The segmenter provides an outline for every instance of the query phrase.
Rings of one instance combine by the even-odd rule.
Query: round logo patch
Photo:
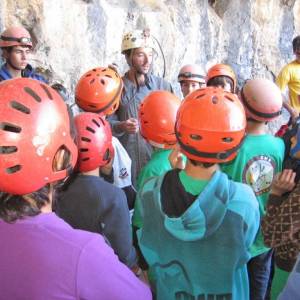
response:
[[[243,182],[251,186],[256,196],[257,196],[270,191],[272,181],[273,181],[275,167],[276,165],[273,159],[264,155],[260,155],[255,157],[248,162],[243,172]]]

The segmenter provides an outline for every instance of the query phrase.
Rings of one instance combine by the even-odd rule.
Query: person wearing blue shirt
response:
[[[0,39],[0,47],[2,51],[2,56],[6,62],[1,66],[0,73],[0,81],[21,77],[25,77],[35,79],[47,83],[46,79],[42,76],[36,73],[32,66],[28,62],[31,56],[33,46],[31,37],[29,32],[25,28],[21,27],[10,27],[1,34]]]

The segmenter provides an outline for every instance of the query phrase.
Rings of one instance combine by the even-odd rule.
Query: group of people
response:
[[[299,226],[300,196],[299,190],[300,132],[297,122],[292,122],[282,137],[276,137],[268,133],[267,123],[279,117],[284,106],[292,112],[294,121],[298,107],[300,80],[300,35],[293,40],[293,49],[297,59],[284,68],[277,78],[277,85],[268,79],[248,79],[238,92],[236,75],[228,64],[216,64],[205,73],[199,66],[192,64],[183,66],[177,75],[184,100],[174,95],[171,84],[151,72],[156,43],[148,30],[135,30],[123,36],[121,48],[130,70],[120,77],[116,66],[96,67],[83,74],[76,85],[74,100],[81,112],[75,117],[66,103],[65,88],[56,84],[52,86],[28,64],[33,46],[29,32],[21,27],[10,27],[0,35],[0,46],[5,62],[0,70],[0,228],[1,237],[0,274],[0,299],[156,299],[160,300],[183,299],[299,299],[299,263],[297,259],[300,247]],[[283,100],[282,92],[288,85],[291,104]]]

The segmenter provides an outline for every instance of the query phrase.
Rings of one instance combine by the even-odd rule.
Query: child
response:
[[[285,142],[285,150],[284,169],[282,173],[279,173],[273,182],[267,205],[266,214],[262,222],[262,231],[264,235],[265,244],[275,249],[274,250],[275,271],[271,293],[272,298],[276,299],[286,282],[289,272],[291,272],[300,250],[300,231],[298,226],[300,215],[300,186],[299,182],[300,174],[300,157],[299,153],[300,145],[300,136],[299,123],[291,127],[285,134],[283,138]]]
[[[282,300],[299,299],[300,297],[300,291],[299,287],[300,277],[300,256],[298,256],[298,259],[296,263],[294,268],[289,277],[286,285],[284,289],[280,295],[279,296],[278,300]]]
[[[179,72],[178,77],[178,82],[180,83],[181,91],[183,95],[183,97],[185,97],[190,93],[195,90],[206,86],[206,82],[205,80],[206,78],[200,66],[196,65],[189,64],[182,67]]]
[[[277,172],[281,171],[284,154],[284,142],[279,138],[273,136],[267,133],[267,122],[273,120],[280,115],[282,106],[282,97],[279,89],[274,83],[266,79],[256,79],[252,80],[248,80],[240,92],[240,99],[245,108],[247,119],[246,138],[236,158],[233,162],[223,165],[222,169],[232,180],[245,183],[251,186],[257,198],[259,205],[261,218],[265,215],[267,201],[271,187],[272,180]],[[251,299],[265,299],[268,293],[268,289],[272,260],[272,251],[265,246],[261,232],[259,232],[254,244],[251,248],[252,259],[248,262],[248,268],[250,284],[250,291]]]
[[[122,80],[118,74],[114,69],[107,67],[109,68],[95,68],[87,72],[81,77],[76,86],[75,95],[75,101],[80,108],[85,111],[99,113],[103,116],[110,116],[116,111],[119,106],[123,85]],[[136,192],[132,185],[131,174],[131,159],[122,145],[117,138],[113,137],[112,141],[115,155],[112,164],[112,168],[108,166],[105,170],[103,167],[101,175],[105,180],[116,185],[117,187],[122,188],[126,195],[129,209],[134,207]]]
[[[153,91],[142,102],[139,109],[139,115],[140,133],[149,144],[153,146],[153,152],[150,161],[144,166],[139,175],[137,182],[138,189],[140,189],[149,178],[159,176],[172,168],[169,157],[176,144],[176,139],[174,130],[176,114],[181,102],[174,94],[166,91]],[[134,230],[134,243],[139,252],[135,231],[142,226],[142,222],[140,214],[140,208],[136,202],[132,221]],[[141,258],[139,262],[140,266],[144,269],[147,269],[147,265],[143,259]]]
[[[221,89],[211,87],[193,91],[182,103],[177,113],[175,129],[176,137],[183,154],[187,156],[187,163],[184,170],[175,169],[167,172],[162,176],[149,179],[138,194],[141,208],[142,227],[138,232],[140,247],[154,277],[153,288],[158,300],[181,299],[249,299],[248,281],[246,264],[250,256],[248,250],[254,239],[259,225],[259,216],[258,205],[252,190],[246,185],[230,181],[224,173],[220,172],[218,164],[234,159],[244,136],[246,123],[244,109],[236,96]]]
[[[224,89],[226,91],[234,93],[236,92],[236,76],[234,72],[230,66],[225,64],[216,64],[209,69],[207,73],[206,81],[206,85],[209,86],[220,87]]]
[[[1,237],[0,280],[1,299],[85,299],[89,300],[98,299],[151,299],[150,291],[117,258],[100,235],[74,229],[50,211],[56,187],[67,175],[69,170],[76,164],[77,149],[70,134],[69,118],[65,104],[58,94],[50,87],[36,80],[24,78],[5,80],[0,85],[0,191],[0,233]]]
[[[98,115],[93,113],[81,113],[75,117],[75,125],[77,133],[78,155],[78,160],[77,165],[78,171],[73,175],[71,180],[65,186],[60,194],[60,200],[57,205],[56,213],[74,228],[81,229],[102,234],[106,237],[120,260],[131,268],[135,268],[137,259],[135,250],[132,245],[129,212],[125,195],[122,190],[109,183],[105,182],[99,175],[99,169],[109,163],[113,156],[112,139],[110,124]]]

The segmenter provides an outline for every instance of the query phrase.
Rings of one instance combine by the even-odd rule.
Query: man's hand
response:
[[[119,122],[119,124],[117,126],[118,131],[123,132],[125,132],[129,134],[134,134],[138,132],[139,131],[139,127],[138,120],[134,118],[127,119],[129,120]]]
[[[271,189],[271,194],[278,196],[282,196],[283,194],[292,190],[295,186],[295,178],[296,174],[293,170],[289,169],[284,169],[284,170],[276,175],[273,181]]]

